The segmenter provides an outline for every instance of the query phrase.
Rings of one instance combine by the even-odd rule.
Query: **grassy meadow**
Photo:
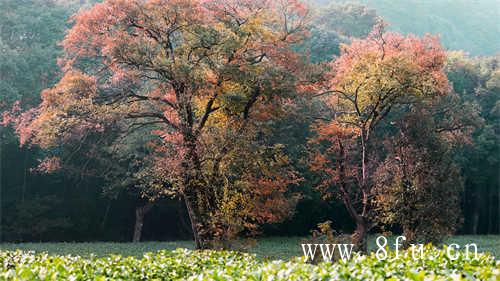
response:
[[[52,255],[71,255],[88,256],[92,255],[101,256],[107,256],[113,254],[124,256],[142,257],[146,252],[155,252],[161,250],[173,250],[177,248],[181,248],[194,249],[194,244],[190,241],[174,241],[170,242],[152,242],[130,243],[104,242],[66,243],[5,243],[0,245],[2,251],[10,251],[17,250],[41,252],[46,252]],[[305,237],[267,237],[241,244],[240,250],[254,254],[259,258],[263,259],[280,260],[286,260],[302,255],[300,244],[307,240]],[[500,235],[464,235],[462,236],[454,236],[446,240],[445,244],[455,243],[464,248],[466,244],[475,243],[478,247],[478,252],[489,252],[497,258],[500,257]],[[377,249],[375,242],[376,236],[371,236],[369,242],[369,250],[373,251]],[[390,246],[394,244],[394,236],[388,239]]]

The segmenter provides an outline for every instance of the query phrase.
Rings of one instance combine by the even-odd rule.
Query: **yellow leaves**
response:
[[[367,131],[380,121],[391,109],[394,105],[416,101],[426,98],[431,98],[448,92],[448,83],[443,71],[444,63],[444,53],[436,38],[425,37],[403,36],[392,33],[384,33],[378,32],[371,35],[366,39],[355,40],[349,45],[342,45],[342,54],[332,65],[330,88],[335,91],[335,97],[331,99],[330,104],[337,113],[337,119],[342,122],[356,126]]]
[[[386,60],[381,60],[373,54],[361,56],[357,62],[353,64],[350,70],[344,73],[342,80],[335,84],[334,87],[338,88],[343,92],[337,96],[349,104],[353,111],[357,109],[362,113],[374,106],[380,99],[389,98],[393,99],[399,96],[409,96],[413,94],[414,77],[417,73],[415,67],[404,57],[398,58],[392,57]]]
[[[96,94],[96,87],[97,89],[95,78],[89,76],[77,71],[71,71],[66,73],[58,84],[54,87],[46,90],[42,92],[41,96],[44,102],[53,106],[65,106],[69,102],[71,102],[76,99],[88,99],[94,97]]]
[[[208,102],[216,96],[217,97],[213,100],[212,109],[216,108],[217,110],[210,113],[210,117],[207,121],[207,125],[212,127],[223,128],[229,124],[232,117],[237,116],[241,113],[245,105],[249,91],[248,87],[232,80],[231,80],[221,82],[219,86],[211,83],[210,86],[203,90],[204,91],[203,95],[198,95],[193,98],[197,118],[202,118],[206,111]]]
[[[249,21],[242,27],[242,31],[252,35],[252,36],[261,40],[265,42],[272,42],[278,39],[279,34],[274,30],[268,27],[272,22],[273,15],[269,12],[265,13],[263,12],[249,19]]]
[[[212,218],[221,230],[225,230],[221,234],[230,236],[245,230],[253,232],[257,230],[258,224],[280,221],[290,215],[293,206],[297,200],[286,195],[290,185],[296,184],[300,180],[291,170],[286,155],[281,152],[282,147],[278,145],[274,147],[261,146],[238,138],[236,144],[229,144],[236,147],[222,159],[217,179],[223,178],[222,182],[217,185],[217,206]],[[204,162],[209,170],[213,163]],[[256,136],[248,134],[251,140]]]
[[[222,83],[222,87],[221,87],[223,94],[233,94],[235,93],[244,94],[248,93],[248,89],[244,86],[240,84],[235,81],[225,81]]]

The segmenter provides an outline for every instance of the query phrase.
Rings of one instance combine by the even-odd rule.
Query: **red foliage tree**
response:
[[[197,248],[203,247],[210,234],[203,238],[199,233],[207,233],[208,215],[218,208],[213,185],[206,173],[216,176],[242,136],[259,130],[267,120],[276,116],[285,99],[295,92],[301,61],[298,55],[291,50],[291,45],[302,39],[308,16],[306,6],[295,0],[242,0],[151,0],[145,1],[123,0],[109,0],[78,13],[74,18],[74,24],[61,44],[66,54],[59,60],[65,74],[57,85],[43,92],[40,106],[17,117],[16,127],[23,143],[28,141],[46,147],[80,139],[89,132],[105,132],[108,127],[121,126],[131,129],[148,126],[159,137],[155,144],[156,156],[152,158],[158,165],[166,188],[172,188],[184,201],[188,211]],[[295,180],[266,177],[265,181],[276,180],[279,184],[264,184],[264,189],[279,189]],[[269,220],[258,214],[262,221]],[[263,183],[256,180],[255,185]]]
[[[330,110],[329,115],[321,118],[331,120],[319,122],[314,128],[317,135],[312,141],[316,148],[311,167],[320,173],[324,179],[319,187],[328,197],[332,189],[341,197],[349,213],[356,222],[356,230],[352,238],[361,250],[366,249],[366,234],[370,227],[369,216],[373,189],[370,181],[372,170],[376,166],[373,162],[375,157],[371,150],[374,140],[373,135],[378,126],[394,108],[415,103],[438,96],[447,94],[449,90],[448,82],[444,72],[445,54],[436,37],[426,35],[422,38],[383,32],[383,26],[377,26],[367,38],[355,40],[349,45],[343,45],[340,57],[332,63],[332,70],[326,77],[326,89],[321,95]]]

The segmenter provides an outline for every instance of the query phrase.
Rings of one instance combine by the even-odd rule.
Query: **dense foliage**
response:
[[[327,74],[326,88],[321,95],[325,94],[325,103],[329,111],[320,112],[322,119],[312,127],[316,134],[311,140],[312,148],[311,170],[318,173],[320,180],[318,188],[326,199],[340,197],[352,219],[356,222],[356,229],[353,238],[356,243],[362,245],[371,226],[369,217],[377,189],[372,186],[378,183],[372,175],[373,169],[379,165],[379,160],[385,156],[380,151],[379,144],[389,139],[381,131],[381,126],[396,110],[400,111],[395,120],[400,123],[408,114],[401,111],[412,111],[424,104],[426,109],[431,109],[433,101],[449,94],[449,85],[444,71],[445,53],[437,39],[429,36],[419,38],[390,33],[384,33],[383,26],[377,25],[367,38],[353,40],[351,44],[342,46],[341,55],[331,64],[332,71]],[[429,205],[435,204],[432,197],[424,202]],[[416,158],[419,154],[414,153],[410,155]],[[395,208],[394,213],[398,213],[400,208]],[[417,216],[415,210],[410,216]],[[393,215],[385,213],[384,218]]]
[[[333,220],[332,227],[340,232],[365,234],[374,226],[431,241],[457,231],[472,233],[498,233],[499,229],[499,66],[498,57],[471,57],[462,52],[445,52],[441,45],[478,53],[492,53],[493,39],[450,24],[437,31],[429,24],[440,20],[423,21],[410,17],[393,19],[409,2],[417,13],[429,13],[434,4],[400,0],[397,4],[375,1],[368,7],[343,1],[324,7],[308,7],[297,1],[168,1],[109,1],[93,6],[96,1],[48,0],[12,1],[0,1],[0,111],[9,110],[0,117],[1,125],[14,124],[10,127],[0,127],[1,241],[64,240],[140,240],[144,224],[145,239],[187,238],[193,233],[223,241],[257,233],[305,235],[320,222]],[[490,13],[476,14],[489,5],[487,1],[474,8],[461,1],[449,13],[461,14],[461,7],[471,11],[464,24],[468,26],[480,17],[489,23]],[[381,21],[390,23],[389,30],[441,33],[441,41],[432,35],[418,36],[382,32]],[[450,42],[458,30],[478,40]],[[346,165],[347,174],[342,174],[339,164]],[[79,8],[83,8],[72,20],[68,20]],[[63,68],[55,65],[57,56]],[[442,7],[434,12],[449,11]],[[338,188],[345,183],[345,192]]]
[[[45,253],[21,252],[1,252],[0,257],[0,277],[4,280],[108,280],[479,280],[497,280],[500,275],[500,261],[496,261],[491,255],[481,254],[475,260],[461,252],[457,260],[452,261],[447,257],[445,249],[440,250],[426,245],[423,258],[414,260],[411,256],[404,256],[402,252],[397,260],[392,252],[387,260],[378,260],[375,255],[356,257],[346,262],[330,263],[326,262],[314,265],[299,260],[291,261],[264,261],[256,259],[253,255],[234,252],[216,251],[191,251],[183,249],[146,254],[141,258],[114,256],[99,258],[95,257],[85,258],[77,256],[52,256]]]

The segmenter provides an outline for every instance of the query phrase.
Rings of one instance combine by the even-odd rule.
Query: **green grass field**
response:
[[[92,254],[99,256],[105,256],[111,254],[119,254],[125,256],[133,256],[140,257],[147,252],[153,252],[164,249],[172,250],[178,248],[185,248],[192,249],[194,244],[190,241],[176,241],[174,242],[152,242],[130,243],[99,242],[87,243],[8,243],[0,244],[0,250],[14,250],[18,249],[27,251],[46,252],[50,254],[67,254],[83,256],[88,256]],[[268,259],[279,259],[286,260],[292,257],[302,255],[300,244],[304,241],[304,237],[272,237],[268,238],[260,238],[253,242],[245,251],[256,254],[259,258]],[[477,236],[455,236],[448,239],[444,242],[447,244],[455,243],[463,247],[467,244],[474,243],[478,246],[479,252],[491,252],[498,260],[500,256],[500,235],[479,235]],[[369,243],[370,250],[376,249],[375,240],[376,236],[371,236]],[[393,244],[391,238],[388,243]]]

